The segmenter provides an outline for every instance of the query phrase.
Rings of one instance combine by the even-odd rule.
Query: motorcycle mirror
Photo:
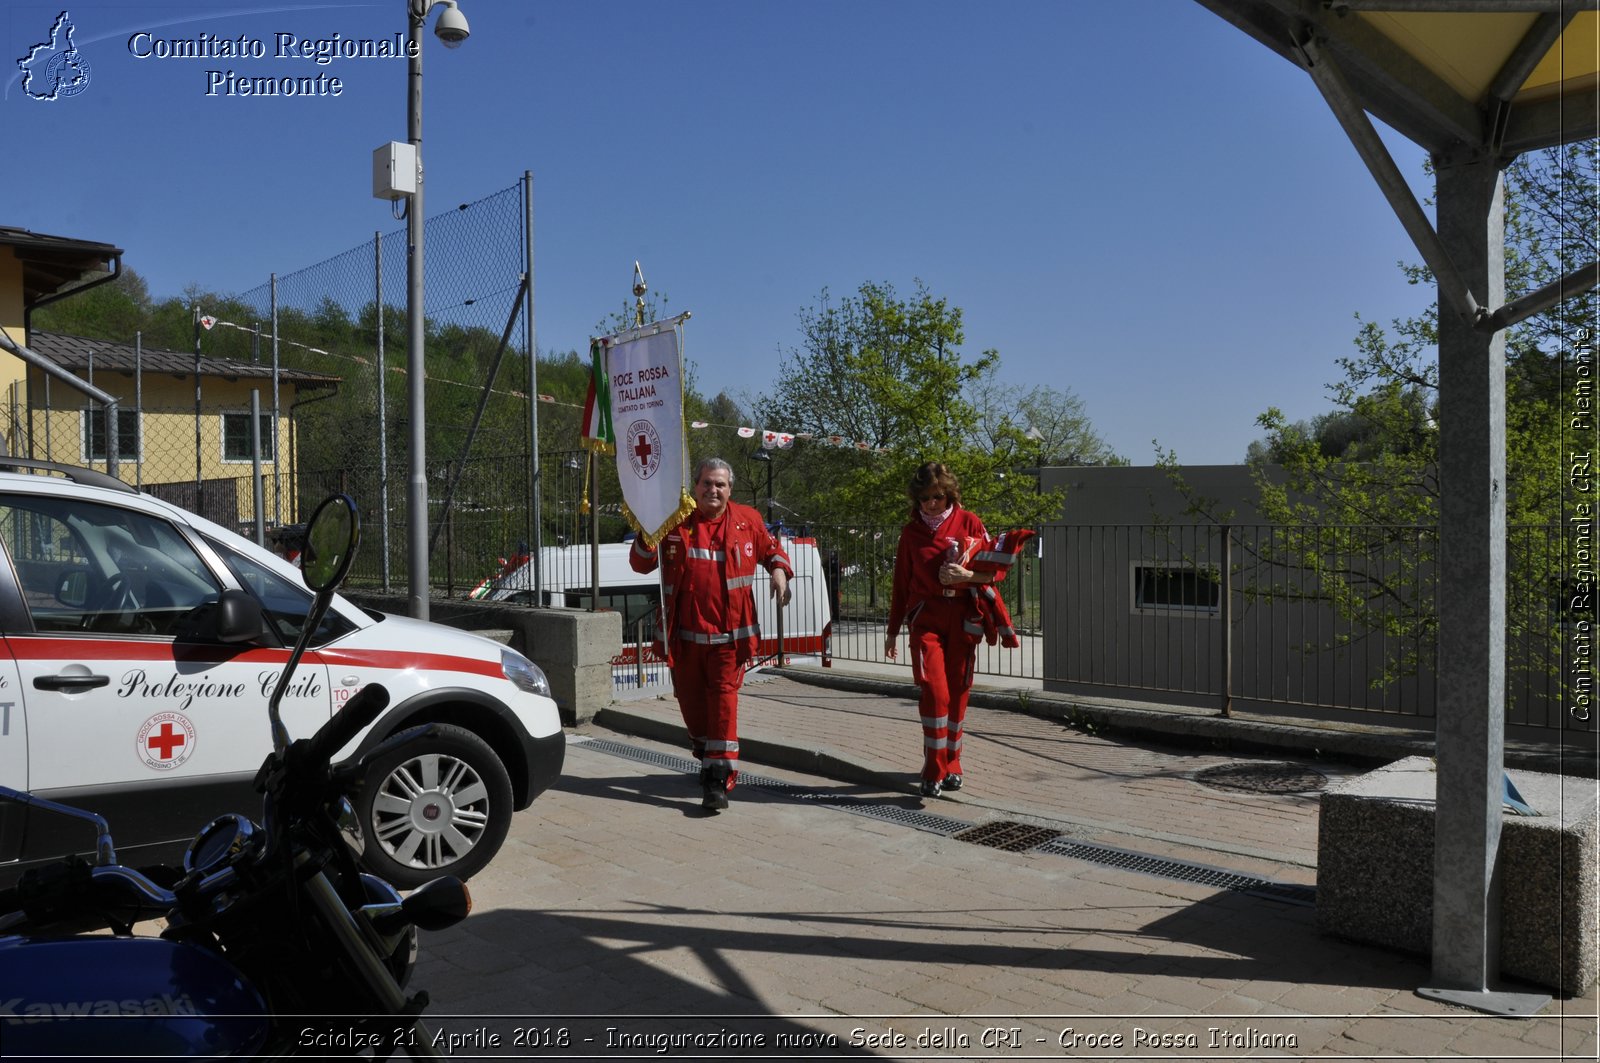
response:
[[[288,733],[282,722],[280,706],[292,675],[328,609],[335,590],[349,572],[359,540],[359,517],[354,502],[347,495],[335,494],[324,499],[317,507],[307,525],[301,560],[302,577],[314,597],[295,644],[268,700],[268,713],[275,751],[281,754],[288,746]]]
[[[354,503],[347,495],[337,494],[328,497],[318,506],[307,525],[305,546],[300,558],[304,581],[311,590],[318,592],[337,587],[348,572],[359,540],[359,517]]]

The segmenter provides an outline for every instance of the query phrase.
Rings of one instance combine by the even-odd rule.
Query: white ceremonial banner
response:
[[[608,339],[607,363],[616,446],[616,465],[627,519],[648,545],[654,547],[695,508],[687,489],[687,468],[683,408],[683,390],[678,325],[686,314]]]

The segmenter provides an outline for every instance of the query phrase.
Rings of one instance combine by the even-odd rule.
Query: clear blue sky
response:
[[[798,342],[797,311],[872,279],[911,293],[917,279],[964,311],[968,353],[997,348],[1005,381],[1074,390],[1111,446],[1139,465],[1153,460],[1152,438],[1193,464],[1239,462],[1267,405],[1303,418],[1324,411],[1337,357],[1351,354],[1355,312],[1382,322],[1419,311],[1433,292],[1406,284],[1395,263],[1418,257],[1307,76],[1190,0],[461,0],[473,36],[455,51],[426,36],[424,142],[429,216],[535,176],[536,339],[542,352],[583,348],[596,323],[625,302],[636,258],[673,311],[692,310],[685,348],[702,391],[746,399],[771,388],[781,356]],[[392,39],[405,31],[405,2],[285,5],[189,0],[68,5],[92,80],[79,95],[44,103],[23,95],[15,61],[47,34],[63,4],[9,0],[0,16],[6,62],[0,128],[11,162],[0,175],[0,224],[116,244],[160,298],[191,286],[234,293],[325,260],[397,227],[387,202],[370,197],[371,150],[405,135],[406,65],[403,60],[137,59],[128,38],[262,38],[271,53],[274,35]],[[206,96],[208,69],[251,76],[325,73],[343,80],[341,96],[291,99]],[[1424,198],[1420,151],[1391,135],[1391,151]]]

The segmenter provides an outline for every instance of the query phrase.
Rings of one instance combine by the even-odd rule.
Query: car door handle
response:
[[[32,681],[35,688],[43,690],[73,692],[93,689],[108,685],[110,677],[90,674],[91,675],[64,675],[38,676]]]

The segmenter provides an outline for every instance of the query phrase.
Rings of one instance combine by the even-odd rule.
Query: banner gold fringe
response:
[[[662,539],[687,518],[696,508],[696,501],[686,493],[681,493],[679,506],[654,532],[644,529],[625,501],[622,504],[622,512],[629,523],[650,548],[654,549]]]

